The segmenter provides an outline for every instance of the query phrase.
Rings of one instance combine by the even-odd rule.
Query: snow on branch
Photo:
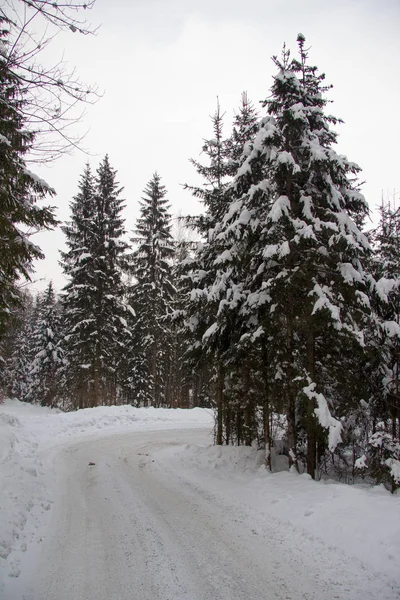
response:
[[[395,289],[399,286],[399,280],[383,277],[377,281],[375,285],[375,289],[379,297],[383,302],[388,303],[388,295]]]
[[[316,283],[311,291],[309,295],[315,294],[318,298],[314,305],[312,313],[314,315],[316,312],[325,308],[329,310],[332,318],[336,323],[337,325],[341,327],[340,311],[339,307],[334,305],[330,300],[328,296],[330,295],[330,289],[326,286],[321,286]]]
[[[203,342],[206,342],[209,338],[213,336],[218,329],[218,325],[217,323],[213,323],[206,331],[203,336],[202,338]]]
[[[382,327],[384,331],[385,331],[389,338],[395,337],[396,336],[400,338],[400,328],[399,324],[395,321],[391,320],[393,321],[385,321],[382,323]]]
[[[288,215],[290,208],[290,202],[289,198],[285,195],[280,195],[274,203],[268,215],[268,220],[275,222],[279,221],[283,214]]]
[[[341,423],[331,415],[326,398],[322,393],[315,392],[316,384],[312,382],[303,388],[303,393],[310,399],[316,401],[318,407],[314,409],[314,412],[320,425],[324,428],[329,430],[329,451],[334,452],[337,446],[342,440],[341,435],[343,427]]]

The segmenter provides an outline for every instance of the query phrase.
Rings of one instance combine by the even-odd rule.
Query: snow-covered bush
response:
[[[395,439],[391,433],[385,429],[384,423],[379,423],[376,432],[371,435],[369,439],[366,451],[356,462],[356,468],[361,471],[367,470],[367,472],[379,483],[390,485],[393,492],[400,486],[400,445],[399,441]]]

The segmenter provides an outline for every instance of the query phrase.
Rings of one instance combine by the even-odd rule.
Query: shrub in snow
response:
[[[362,471],[366,470],[378,483],[383,483],[386,485],[390,485],[393,493],[400,485],[400,444],[389,431],[385,430],[383,423],[379,423],[377,431],[369,437],[366,453],[356,461],[356,468]]]

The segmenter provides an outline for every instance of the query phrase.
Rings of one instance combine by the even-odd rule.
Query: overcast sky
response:
[[[310,62],[326,73],[326,81],[334,86],[329,95],[333,102],[328,111],[346,121],[339,129],[339,151],[362,167],[363,191],[372,210],[379,203],[383,192],[385,196],[400,190],[399,164],[400,112],[399,50],[400,2],[396,0],[235,0],[98,0],[89,15],[94,26],[101,25],[96,37],[70,33],[59,36],[52,46],[52,56],[63,53],[70,65],[75,65],[82,79],[97,84],[104,93],[103,99],[90,108],[78,131],[90,130],[83,145],[92,152],[88,162],[95,168],[107,152],[124,189],[123,196],[126,200],[126,226],[129,232],[134,228],[141,192],[156,169],[167,188],[173,214],[198,212],[202,209],[182,188],[182,183],[198,181],[189,157],[201,159],[202,139],[213,136],[209,116],[215,111],[217,95],[226,114],[226,134],[229,134],[233,112],[239,106],[241,92],[245,89],[255,105],[268,96],[275,69],[270,56],[280,53],[284,42],[296,53],[296,35],[303,32],[310,47]],[[58,218],[65,221],[69,216],[69,202],[77,190],[78,181],[88,157],[76,151],[73,156],[65,156],[51,167],[34,167],[57,191]],[[63,286],[58,251],[64,244],[62,232],[58,231],[34,236],[46,254],[46,259],[38,263],[36,276],[43,281],[36,286],[43,288],[51,277],[59,290]]]

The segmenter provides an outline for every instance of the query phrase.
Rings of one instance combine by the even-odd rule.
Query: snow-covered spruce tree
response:
[[[380,211],[380,223],[374,234],[374,241],[376,245],[376,253],[374,263],[374,275],[377,282],[374,306],[381,320],[381,344],[388,354],[385,364],[387,370],[384,377],[386,407],[376,418],[390,422],[391,432],[394,438],[400,439],[400,208],[383,204]]]
[[[29,391],[31,382],[30,369],[33,358],[33,332],[38,316],[38,297],[34,298],[29,292],[25,291],[21,295],[21,300],[19,305],[13,312],[12,316],[9,321],[5,334],[2,338],[2,344],[3,362],[1,370],[0,386],[8,397],[16,398],[25,402],[29,401]]]
[[[225,353],[225,384],[223,422],[225,443],[245,444],[250,445],[254,439],[267,438],[268,419],[264,419],[260,429],[258,427],[256,414],[258,407],[266,408],[265,399],[264,378],[261,369],[260,356],[253,343],[244,338],[240,344],[243,324],[241,317],[237,313],[233,321],[231,311],[229,321],[231,331],[229,335],[229,348]],[[242,92],[241,103],[233,121],[233,130],[231,135],[226,141],[226,151],[228,159],[229,175],[235,176],[243,161],[243,155],[251,144],[259,128],[259,121],[257,113],[246,92]],[[232,282],[235,292],[236,299],[241,296],[243,289],[239,289],[238,283],[245,281],[247,274],[248,264],[245,260],[243,264],[236,263],[235,268],[223,276],[224,284],[229,286],[228,279]],[[227,200],[231,203],[237,197],[236,192],[230,185],[226,191]],[[219,254],[218,261],[219,269],[223,269],[223,265],[226,255],[226,248]],[[218,305],[217,317],[225,312],[224,301]]]
[[[225,212],[227,203],[224,193],[230,172],[226,140],[223,136],[223,116],[218,102],[216,111],[212,117],[212,121],[214,137],[208,140],[204,140],[203,151],[207,157],[207,164],[201,164],[198,160],[190,159],[197,172],[203,179],[203,186],[185,186],[196,198],[200,199],[205,208],[205,213],[193,220],[193,224],[198,234],[202,237],[194,256],[187,263],[183,277],[191,283],[187,288],[190,297],[190,301],[182,312],[186,330],[191,333],[187,351],[193,370],[197,371],[201,377],[202,372],[207,371],[214,384],[214,392],[209,391],[215,398],[215,406],[217,411],[216,444],[222,444],[224,389],[224,377],[222,356],[215,346],[206,350],[202,347],[202,337],[212,324],[212,311],[210,307],[210,299],[207,295],[207,289],[214,279],[215,261],[219,251],[216,246],[208,243],[209,233]]]
[[[29,371],[30,381],[28,397],[30,402],[54,408],[62,403],[62,392],[60,384],[60,373],[63,366],[63,353],[61,347],[61,322],[60,307],[57,302],[51,281],[42,296],[38,298],[38,316],[33,331],[32,360]]]
[[[123,200],[119,197],[122,190],[116,181],[116,172],[110,165],[107,155],[97,170],[95,185],[95,205],[96,209],[95,228],[95,245],[93,249],[95,266],[96,282],[96,360],[98,368],[94,386],[101,389],[100,395],[103,399],[103,403],[114,404],[116,399],[119,369],[124,356],[123,338],[129,334],[126,319],[129,310],[124,301],[125,287],[122,280],[122,273],[125,266],[125,254],[128,244],[122,239],[125,233],[124,220],[122,216]]]
[[[208,391],[209,385],[207,369],[193,367],[193,357],[187,354],[188,347],[191,342],[191,336],[182,324],[182,319],[186,312],[188,297],[190,290],[190,280],[187,276],[198,244],[193,239],[198,236],[187,224],[187,217],[178,217],[174,231],[175,252],[172,271],[174,283],[176,290],[174,302],[174,310],[172,322],[173,341],[171,354],[174,366],[171,370],[170,389],[172,405],[182,408],[189,408],[195,406],[210,407],[210,401]]]
[[[174,297],[172,323],[172,328],[171,361],[173,365],[171,369],[170,388],[171,405],[174,407],[189,408],[194,399],[193,390],[195,386],[196,374],[193,376],[191,367],[186,357],[187,337],[186,332],[182,331],[180,318],[185,308],[187,286],[183,281],[184,266],[190,255],[193,244],[185,235],[186,229],[182,224],[182,220],[178,220],[178,226],[174,237],[175,245],[175,249],[172,272],[173,280],[176,291]],[[198,406],[197,402],[194,406]]]
[[[61,264],[68,281],[62,293],[63,315],[65,327],[65,338],[64,345],[66,353],[67,366],[66,371],[66,386],[75,408],[83,408],[91,404],[95,405],[96,400],[93,396],[92,391],[94,376],[94,350],[92,340],[96,329],[96,325],[93,308],[96,289],[93,243],[95,213],[94,192],[94,181],[89,165],[86,165],[84,172],[79,183],[79,191],[70,204],[71,218],[62,228],[66,238],[67,252],[61,252]]]
[[[35,135],[25,129],[24,104],[24,86],[21,80],[10,70],[8,62],[8,31],[10,23],[4,16],[0,16],[0,150],[1,157],[0,172],[0,335],[3,334],[10,314],[19,301],[20,297],[18,282],[22,279],[30,279],[34,261],[39,258],[43,258],[43,253],[30,239],[31,234],[41,230],[53,228],[56,224],[53,207],[48,206],[41,207],[37,204],[48,195],[53,195],[54,191],[43,181],[28,170],[26,166],[26,155],[31,150]]]
[[[64,312],[66,324],[66,339],[67,379],[77,407],[96,406],[100,404],[111,404],[116,402],[118,369],[122,358],[122,341],[126,331],[126,308],[123,303],[122,266],[126,245],[122,240],[124,227],[122,215],[123,201],[119,198],[120,190],[115,179],[116,172],[111,168],[107,155],[100,165],[94,179],[87,165],[79,185],[79,192],[71,204],[72,219],[64,228],[68,250],[62,254],[62,264],[69,281],[64,290]]]
[[[140,213],[132,241],[136,248],[130,259],[131,269],[135,282],[130,291],[129,300],[136,316],[132,336],[132,344],[130,350],[130,358],[132,362],[134,395],[137,402],[159,406],[169,404],[168,391],[169,366],[171,349],[171,320],[175,290],[172,274],[172,260],[174,253],[174,245],[171,233],[171,219],[166,189],[157,173],[154,174],[144,190],[140,206]]]
[[[366,470],[376,481],[390,485],[393,492],[400,484],[400,310],[400,210],[389,204],[382,204],[380,211],[380,223],[372,235],[376,251],[372,261],[372,268],[376,283],[372,300],[374,315],[373,325],[368,332],[367,340],[369,351],[369,359],[364,368],[364,376],[368,380],[370,391],[366,413],[368,417],[368,427],[364,429],[364,435],[358,444],[361,457],[356,464],[364,474]]]
[[[348,401],[340,360],[341,352],[363,344],[362,330],[364,318],[369,314],[368,277],[361,264],[369,251],[368,241],[355,223],[361,223],[368,211],[364,198],[358,191],[355,180],[360,168],[335,152],[336,134],[329,127],[338,120],[324,112],[327,101],[324,97],[323,75],[318,75],[316,67],[308,66],[303,35],[298,36],[300,60],[290,60],[289,53],[284,50],[283,61],[273,58],[279,72],[274,79],[271,98],[264,103],[268,108],[268,115],[262,119],[255,140],[247,149],[245,158],[232,185],[236,196],[224,220],[215,228],[214,237],[226,242],[225,273],[238,263],[248,264],[245,292],[239,302],[232,303],[234,288],[225,288],[226,306],[247,317],[248,332],[243,335],[254,340],[265,336],[269,367],[269,387],[279,394],[287,413],[288,438],[293,460],[297,457],[302,431],[307,470],[314,478],[319,456],[327,449],[334,450],[340,438],[341,424],[334,416],[338,402]],[[342,395],[338,399],[338,381]]]
[[[187,187],[196,196],[201,199],[205,207],[205,213],[196,223],[198,231],[203,238],[193,260],[188,265],[188,275],[192,283],[189,290],[190,300],[186,309],[185,320],[186,326],[195,340],[189,351],[198,364],[198,368],[205,365],[213,375],[216,412],[216,440],[218,444],[231,441],[231,419],[232,385],[228,390],[227,381],[231,376],[235,361],[242,362],[235,350],[235,341],[238,329],[236,319],[231,319],[219,328],[216,321],[220,310],[223,310],[220,301],[229,280],[238,281],[238,274],[234,268],[224,273],[224,263],[226,256],[226,242],[214,235],[216,225],[226,216],[232,197],[228,192],[229,180],[236,167],[246,145],[253,138],[256,128],[256,121],[254,111],[246,96],[242,95],[242,105],[234,122],[234,129],[231,138],[224,139],[222,129],[222,116],[218,107],[213,119],[214,138],[205,143],[204,148],[210,163],[203,166],[196,161],[192,161],[198,172],[205,179],[202,187]]]

